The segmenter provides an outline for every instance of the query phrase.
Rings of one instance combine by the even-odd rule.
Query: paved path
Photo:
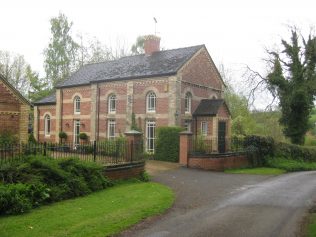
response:
[[[201,236],[246,237],[297,236],[300,222],[306,210],[316,196],[316,172],[302,172],[287,174],[279,176],[236,175],[181,168],[158,173],[153,180],[170,186],[176,192],[176,201],[174,206],[167,214],[153,220],[146,221],[125,232],[120,236],[147,236],[151,237],[174,236]]]

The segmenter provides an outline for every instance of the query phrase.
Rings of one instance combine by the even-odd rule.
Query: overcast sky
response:
[[[309,32],[309,28],[316,26],[316,1],[302,0],[285,0],[280,1],[276,0],[255,1],[247,0],[232,1],[226,0],[208,1],[194,0],[188,1],[166,0],[117,0],[113,1],[83,0],[0,0],[0,31],[0,50],[7,50],[24,55],[27,62],[31,64],[32,68],[44,75],[43,64],[43,50],[48,44],[50,36],[50,26],[49,19],[58,16],[59,11],[64,13],[73,24],[73,36],[79,33],[97,37],[100,41],[113,46],[119,40],[127,45],[131,45],[138,35],[151,34],[155,31],[153,16],[158,20],[157,29],[158,34],[161,38],[161,45],[167,49],[183,47],[201,44],[205,44],[210,54],[217,65],[222,63],[234,73],[236,82],[240,80],[240,72],[246,64],[259,71],[264,72],[264,64],[261,59],[265,57],[264,48],[274,47],[279,44],[281,37],[288,38],[288,25],[296,25],[300,27],[304,34]]]

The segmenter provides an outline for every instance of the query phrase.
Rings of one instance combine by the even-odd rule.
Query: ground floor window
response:
[[[46,115],[44,119],[44,130],[45,136],[50,136],[51,124],[50,116],[48,115]]]
[[[201,133],[203,136],[207,136],[208,130],[208,125],[206,121],[202,121],[201,124]]]
[[[155,149],[155,134],[156,122],[154,121],[147,121],[146,126],[146,148],[147,152],[153,153]]]
[[[191,132],[191,121],[185,121],[184,125],[185,131],[190,132]]]
[[[74,144],[77,145],[80,143],[80,137],[79,139],[80,131],[80,120],[74,120]]]
[[[111,139],[115,138],[115,130],[116,124],[115,120],[109,120],[108,123],[108,138]]]

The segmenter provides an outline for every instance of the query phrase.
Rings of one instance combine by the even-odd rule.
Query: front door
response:
[[[218,123],[218,152],[220,153],[224,153],[226,149],[225,144],[226,144],[225,140],[226,134],[226,122],[222,122],[222,121]]]

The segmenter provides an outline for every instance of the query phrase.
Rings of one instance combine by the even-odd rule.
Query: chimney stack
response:
[[[155,35],[146,35],[148,36],[144,36],[144,47],[145,55],[149,55],[148,56],[152,55],[152,53],[159,51],[160,51],[160,37],[159,37]]]

